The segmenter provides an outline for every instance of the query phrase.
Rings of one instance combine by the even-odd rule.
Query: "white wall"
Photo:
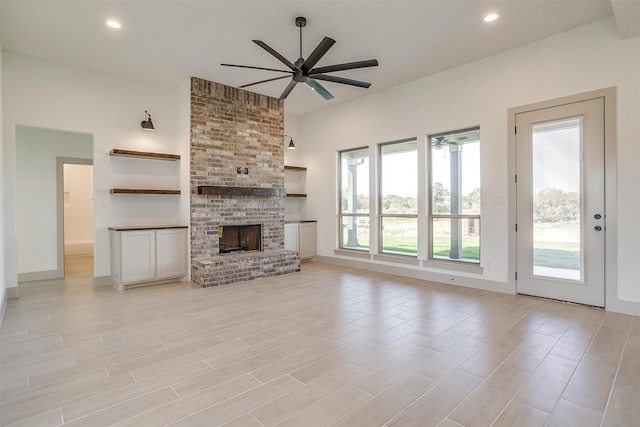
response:
[[[16,219],[17,239],[17,254],[18,274],[58,270],[57,241],[58,230],[57,211],[57,157],[67,157],[85,159],[91,159],[93,155],[92,135],[21,126],[17,126],[15,131],[16,137],[16,209],[19,214]]]
[[[507,112],[508,108],[612,86],[618,87],[617,107],[618,241],[618,271],[617,298],[622,301],[640,302],[640,244],[640,227],[638,223],[640,208],[640,75],[640,37],[619,40],[614,20],[610,18],[516,49],[471,63],[398,87],[355,100],[298,119],[298,152],[307,163],[307,208],[309,215],[318,219],[318,255],[340,259],[332,252],[336,246],[337,224],[335,186],[327,184],[336,180],[336,151],[417,136],[423,142],[426,134],[447,131],[479,125],[481,129],[482,201],[482,256],[483,274],[469,274],[449,272],[449,276],[464,284],[514,292],[515,288],[508,278],[508,145]],[[435,270],[399,266],[397,272],[441,281]],[[374,268],[380,268],[381,262],[367,261]]]
[[[6,267],[7,286],[15,288],[17,273],[16,247],[17,237],[15,231],[16,215],[22,215],[16,208],[15,128],[19,125],[93,134],[95,238],[95,276],[100,277],[110,275],[108,226],[135,225],[187,224],[189,181],[181,178],[184,168],[188,171],[189,145],[176,137],[176,89],[150,86],[142,82],[131,82],[6,52],[3,54],[2,73],[4,92],[3,128],[6,182]],[[183,159],[172,166],[151,161],[111,157],[108,152],[114,148],[181,154]],[[137,187],[145,185],[182,190],[182,196],[141,196],[109,195],[109,188],[121,186]],[[157,132],[145,132],[140,126],[146,109],[151,113]]]
[[[64,194],[64,256],[83,255],[92,255],[93,251],[93,165],[64,164],[63,168]]]
[[[3,123],[2,119],[3,115],[2,66],[2,62],[3,56],[1,44],[0,45],[0,148],[0,165],[3,165],[2,170],[0,172],[0,324],[2,323],[3,311],[3,304],[7,297],[6,288],[7,284],[7,280],[5,268],[5,211],[6,207],[5,196],[5,178],[3,132]]]

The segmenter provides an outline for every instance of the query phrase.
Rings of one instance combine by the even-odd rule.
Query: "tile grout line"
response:
[[[580,358],[576,367],[571,376],[565,385],[563,389],[550,412],[550,416],[545,423],[545,427],[548,426],[554,412],[558,404],[575,375],[581,365],[596,337],[600,331],[606,319],[606,310],[605,315],[602,319],[596,331],[593,335],[587,347]],[[568,399],[565,399],[582,407],[583,405],[578,404]],[[559,355],[555,357],[560,357]],[[604,419],[604,413],[603,416]]]
[[[601,421],[600,426],[603,426],[607,413],[613,393],[618,376],[626,349],[633,325],[636,320],[636,316],[633,316],[630,323],[625,337],[625,341],[620,355],[618,361],[618,363],[609,394],[603,411],[603,415]]]
[[[532,336],[545,322],[525,337],[515,349],[505,357],[503,361],[490,373],[472,390],[443,418],[443,420],[448,418],[455,410],[467,400],[469,396],[485,383],[489,378],[492,375],[517,351],[523,346],[524,342]],[[540,304],[532,308],[511,324],[511,326],[504,332],[506,333],[510,328],[514,326],[520,321],[530,314],[543,303]],[[517,393],[516,391],[510,400],[492,422],[492,425],[495,421],[513,399]],[[457,369],[461,369],[463,371],[477,376],[477,374],[468,371],[461,367],[461,363]],[[485,345],[485,347],[493,343],[505,333],[503,333],[490,342]],[[531,375],[530,372],[528,377],[518,389],[518,392],[528,380]],[[480,351],[483,349],[480,349],[473,355],[466,359],[464,363]],[[446,377],[442,381],[451,376],[455,369]],[[557,308],[551,315],[560,309],[560,307]],[[453,418],[452,421],[457,422]]]
[[[218,385],[223,384],[234,379],[247,374],[256,379],[260,384],[250,388],[242,392],[235,395],[219,401],[211,405],[185,416],[171,422],[166,426],[172,425],[178,422],[186,419],[211,408],[219,405],[230,400],[247,393],[248,392],[256,389],[268,383],[263,383],[256,378],[252,376],[250,372],[248,373],[244,373],[237,376],[221,383],[215,385],[214,387]],[[277,399],[282,396],[271,400],[263,405],[259,406],[261,407]],[[259,408],[258,406],[250,411],[244,412],[250,414],[254,410]],[[185,397],[194,395],[195,393],[190,394],[185,396]]]

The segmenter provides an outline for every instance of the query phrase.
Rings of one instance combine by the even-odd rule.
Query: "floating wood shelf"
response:
[[[147,189],[127,189],[115,188],[110,190],[110,194],[135,194],[158,195],[180,195],[182,191],[178,190],[169,190]]]
[[[197,186],[197,193],[200,195],[211,195],[234,196],[247,196],[270,197],[283,197],[287,196],[286,189],[282,188],[243,187],[213,186]]]
[[[308,169],[305,167],[295,166],[291,166],[285,165],[284,168],[285,170],[298,171],[305,171]]]
[[[285,197],[304,198],[308,196],[305,194],[292,193],[288,193]]]
[[[180,159],[180,155],[174,154],[161,153],[149,152],[144,152],[128,150],[120,149],[113,149],[109,152],[111,156],[129,157],[143,158],[163,160],[175,161]]]

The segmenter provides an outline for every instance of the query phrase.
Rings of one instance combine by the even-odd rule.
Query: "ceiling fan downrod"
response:
[[[302,36],[302,28],[306,26],[306,22],[307,22],[305,17],[297,17],[295,20],[295,25],[300,28],[299,29],[299,58],[302,58],[303,53],[302,52],[303,39]]]

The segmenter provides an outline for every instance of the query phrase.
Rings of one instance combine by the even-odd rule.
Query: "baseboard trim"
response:
[[[2,325],[5,313],[6,306],[8,299],[18,298],[19,294],[18,291],[18,287],[12,287],[8,288],[5,288],[0,302],[0,328]]]
[[[10,287],[5,289],[7,301],[9,299],[19,298],[19,291],[17,286],[15,287]]]
[[[511,283],[480,279],[456,274],[456,272],[444,273],[429,271],[421,267],[417,267],[406,265],[398,266],[385,263],[367,261],[363,261],[358,259],[347,259],[328,256],[317,256],[317,261],[320,262],[371,271],[435,282],[444,284],[448,284],[509,294],[516,294],[515,289]]]
[[[44,280],[57,279],[64,278],[64,272],[59,270],[50,270],[46,271],[42,271],[25,273],[19,273],[17,276],[18,283],[38,281]]]
[[[640,316],[640,303],[636,302],[621,300],[616,298],[615,300],[610,300],[605,296],[605,309],[608,311],[612,311],[632,315],[636,316]]]
[[[2,327],[2,323],[4,318],[5,311],[7,298],[7,293],[6,288],[4,291],[3,289],[2,297],[0,303],[0,328]]]
[[[94,277],[93,281],[94,287],[101,286],[112,286],[113,284],[112,279],[110,275],[106,276],[100,276]]]

